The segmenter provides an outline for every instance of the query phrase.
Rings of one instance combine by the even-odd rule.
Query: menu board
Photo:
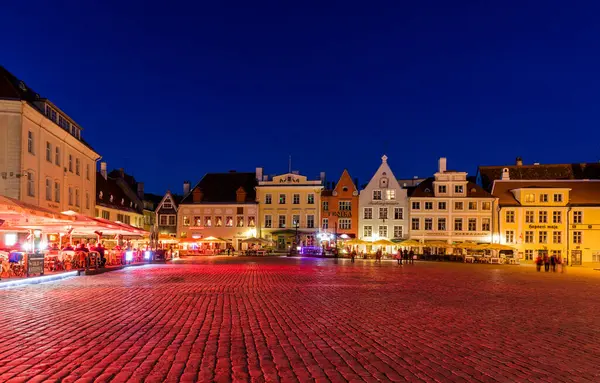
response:
[[[44,275],[44,253],[28,253],[27,256],[27,278],[33,274]]]

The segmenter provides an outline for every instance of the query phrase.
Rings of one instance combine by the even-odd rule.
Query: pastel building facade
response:
[[[408,201],[406,189],[402,188],[391,169],[387,161],[388,157],[384,155],[381,164],[365,188],[360,191],[359,200],[359,229],[358,234],[360,238],[369,241],[379,239],[401,240],[408,238]]]
[[[346,234],[349,238],[357,238],[358,229],[359,203],[359,194],[358,189],[347,170],[344,170],[340,178],[333,189],[329,190],[323,190],[321,194],[321,227],[322,239],[333,240],[333,236]]]

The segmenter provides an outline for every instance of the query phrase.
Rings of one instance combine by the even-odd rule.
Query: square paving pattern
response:
[[[196,382],[342,382],[346,381],[441,382],[600,382],[600,272],[570,269],[565,273],[538,273],[532,267],[427,263],[399,266],[392,262],[357,261],[324,259],[215,257],[194,259],[175,264],[142,266],[96,276],[78,277],[51,283],[0,290],[0,382]]]

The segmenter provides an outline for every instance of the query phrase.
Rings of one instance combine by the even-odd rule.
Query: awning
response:
[[[3,228],[8,227],[14,229],[31,229],[64,228],[64,226],[72,224],[75,220],[73,217],[44,208],[30,204],[5,196],[0,196],[0,224]]]
[[[280,229],[282,230],[277,230],[270,233],[273,235],[283,235],[281,234],[295,235],[296,233],[301,234],[317,234],[313,231],[298,229],[299,230],[293,229]]]
[[[142,236],[148,236],[149,232],[124,223],[110,221],[102,218],[90,217],[84,215],[73,211],[67,211],[63,214],[76,218],[74,222],[69,223],[72,229],[74,234],[89,234],[100,233],[108,235]]]

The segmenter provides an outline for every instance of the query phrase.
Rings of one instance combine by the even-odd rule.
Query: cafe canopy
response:
[[[17,230],[37,230],[54,227],[58,228],[67,226],[73,224],[76,219],[66,214],[59,213],[14,199],[6,196],[0,196],[0,227],[4,229]]]

